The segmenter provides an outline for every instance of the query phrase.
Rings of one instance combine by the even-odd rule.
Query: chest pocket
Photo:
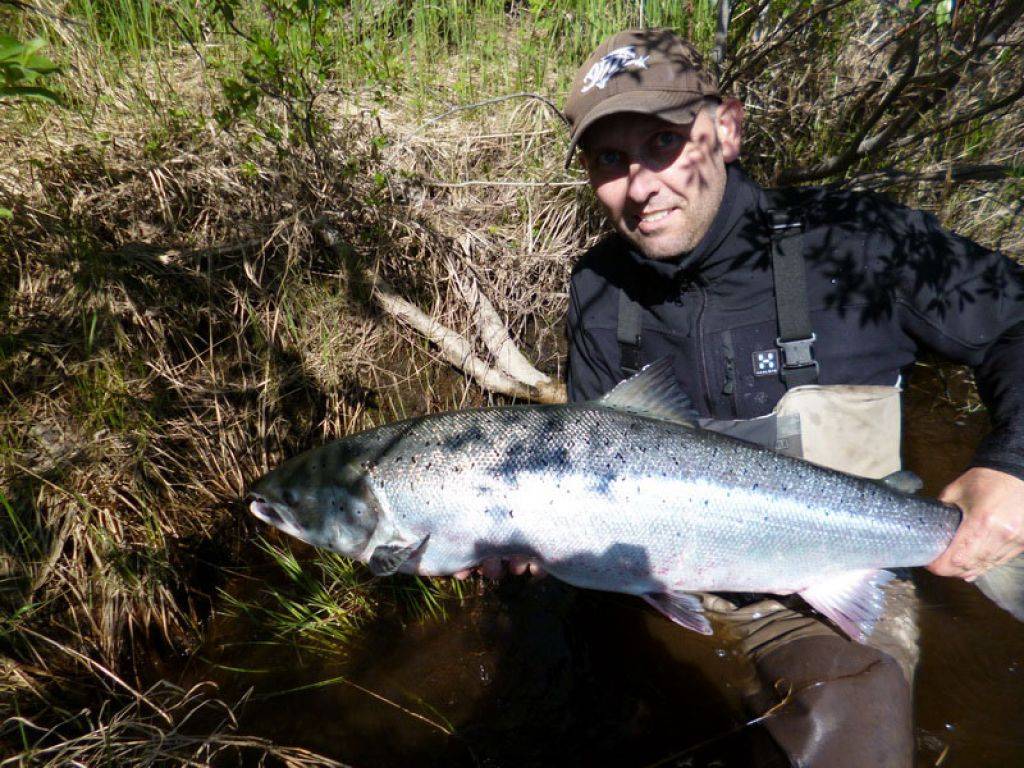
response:
[[[781,352],[776,346],[777,328],[773,319],[722,331],[719,340],[721,351],[719,358],[720,374],[722,382],[721,397],[725,400],[717,410],[733,412],[734,418],[745,419],[755,418],[769,413],[786,392],[779,375],[782,363]]]

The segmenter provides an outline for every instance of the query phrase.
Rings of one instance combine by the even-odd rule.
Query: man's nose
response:
[[[627,193],[631,202],[639,204],[645,203],[657,192],[658,186],[657,174],[643,163],[633,162],[629,168],[629,181]]]

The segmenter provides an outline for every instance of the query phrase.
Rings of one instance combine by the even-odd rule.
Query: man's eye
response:
[[[679,145],[681,138],[677,133],[669,131],[660,131],[653,136],[652,141],[654,149],[662,151],[675,148]]]
[[[621,155],[619,152],[611,150],[606,150],[598,153],[596,159],[599,166],[611,166],[616,165],[620,161]]]

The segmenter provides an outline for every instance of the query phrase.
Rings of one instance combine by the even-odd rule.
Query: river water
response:
[[[761,766],[786,764],[759,726],[747,726],[739,694],[749,671],[718,639],[700,636],[671,624],[633,597],[571,589],[550,578],[506,580],[449,606],[446,619],[425,620],[389,614],[366,629],[351,646],[345,659],[266,642],[247,624],[223,616],[214,620],[208,643],[187,667],[181,681],[215,680],[228,701],[250,691],[250,699],[241,711],[241,728],[284,744],[305,747],[355,766],[478,766],[493,768],[551,765],[680,766]],[[1024,766],[1024,627],[984,599],[973,586],[921,572],[915,575],[922,601],[922,653],[915,686],[917,766]],[[967,390],[956,371],[920,367],[905,395],[905,461],[925,482],[924,494],[935,495],[963,469],[988,425],[984,413],[955,408]]]

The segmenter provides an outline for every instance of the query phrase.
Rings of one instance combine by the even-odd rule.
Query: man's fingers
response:
[[[458,580],[464,580],[477,573],[488,579],[498,579],[504,574],[506,567],[510,574],[520,576],[528,573],[537,576],[544,575],[544,571],[537,563],[523,557],[514,557],[507,560],[499,558],[489,558],[481,562],[478,566],[456,572],[452,576]]]
[[[998,528],[986,528],[987,533],[980,533],[977,529],[982,526],[972,523],[966,523],[956,535],[947,550],[927,568],[938,575],[957,577],[972,581],[987,570],[1013,559],[1023,552],[1024,548]]]
[[[498,558],[491,558],[483,561],[480,566],[480,573],[486,578],[493,579],[497,579],[502,576],[503,568],[503,561]]]

